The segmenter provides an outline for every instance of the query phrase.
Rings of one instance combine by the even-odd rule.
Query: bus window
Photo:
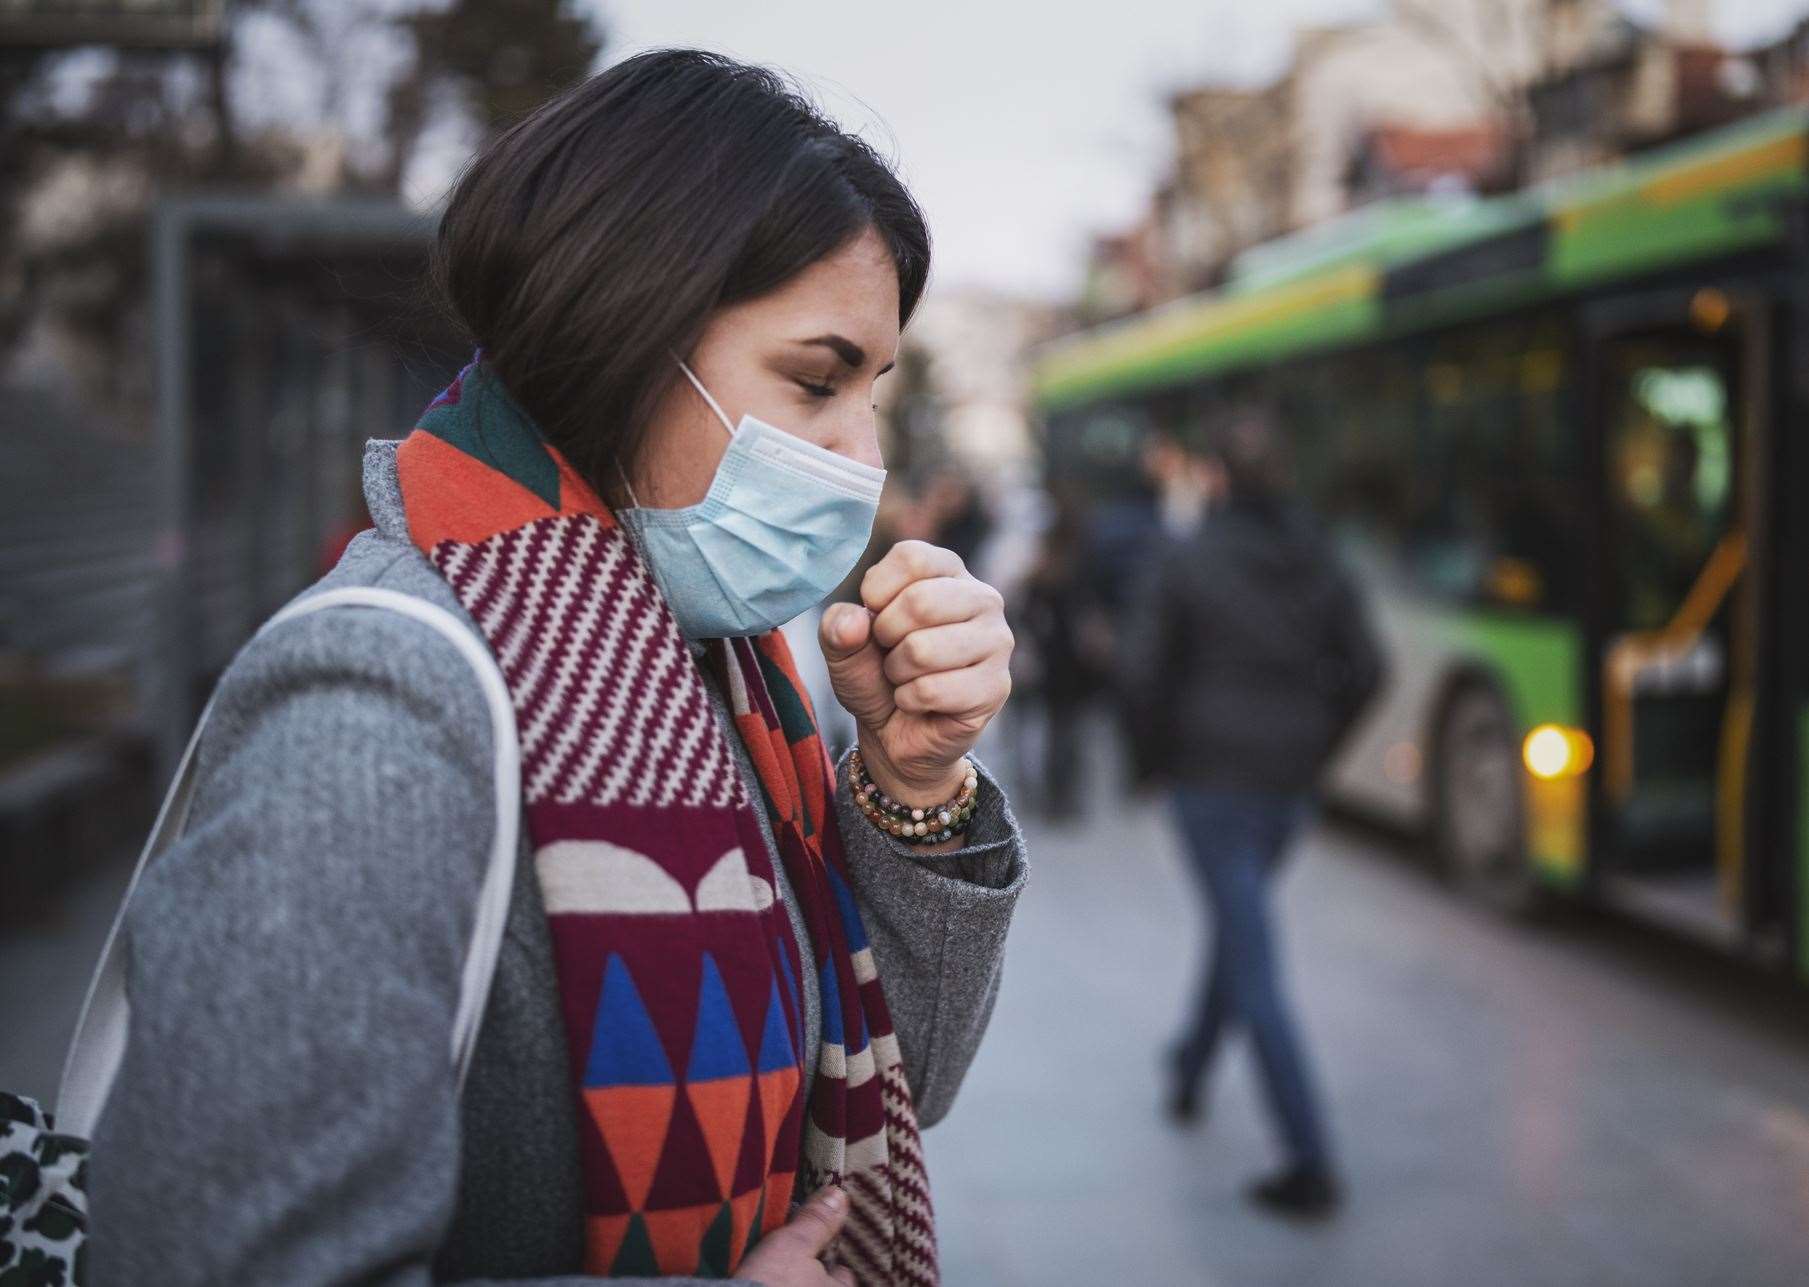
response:
[[[1396,349],[1373,349],[1313,361],[1272,379],[1269,392],[1289,428],[1294,448],[1294,467],[1302,494],[1345,546],[1366,565],[1396,566],[1417,498],[1413,451],[1415,381],[1409,359]]]
[[[1745,558],[1736,503],[1737,348],[1734,335],[1669,331],[1619,337],[1603,345],[1605,477],[1611,564],[1606,646],[1604,779],[1624,863],[1635,866],[1674,864],[1705,869],[1716,853],[1718,788],[1732,685],[1732,619]]]
[[[1732,502],[1730,393],[1721,369],[1696,354],[1653,343],[1628,350],[1610,421],[1610,479],[1621,540],[1620,624],[1635,629],[1657,629],[1672,620],[1726,527]]]
[[[1407,561],[1416,584],[1439,597],[1512,609],[1562,611],[1576,604],[1578,567],[1576,439],[1569,398],[1569,367],[1564,329],[1552,319],[1495,323],[1447,333],[1430,346],[1421,374],[1424,420],[1417,465],[1427,483],[1408,538]]]

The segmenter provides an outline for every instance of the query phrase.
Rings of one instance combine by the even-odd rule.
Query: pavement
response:
[[[1349,1192],[1346,1208],[1330,1223],[1304,1227],[1258,1213],[1241,1190],[1279,1161],[1245,1042],[1227,1044],[1203,1126],[1180,1130],[1161,1117],[1158,1054],[1178,1026],[1199,958],[1200,910],[1164,810],[1154,803],[1096,800],[1088,822],[1053,826],[1026,819],[1035,867],[1014,926],[995,1020],[952,1113],[925,1136],[948,1284],[1159,1284],[1315,1287],[1509,1287],[1762,1287],[1809,1284],[1809,1033],[1803,997],[1625,926],[1575,914],[1530,927],[1463,902],[1395,843],[1349,826],[1322,824],[1303,839],[1280,888],[1285,962]]]
[[[1027,817],[1035,870],[1012,933],[1004,987],[987,1041],[949,1118],[925,1135],[950,1287],[1073,1284],[1331,1287],[1560,1287],[1800,1287],[1809,1281],[1809,1032],[1802,993],[1783,997],[1751,971],[1721,968],[1650,935],[1571,916],[1550,925],[1515,924],[1460,900],[1389,840],[1328,823],[1304,837],[1281,887],[1285,959],[1350,1194],[1346,1210],[1326,1225],[1296,1226],[1258,1214],[1240,1193],[1277,1160],[1244,1043],[1229,1042],[1204,1125],[1180,1131],[1160,1117],[1157,1056],[1178,1021],[1198,958],[1199,911],[1163,810],[1101,790],[1084,822],[1054,826]],[[0,1086],[49,1097],[90,966],[123,885],[123,864],[73,897],[54,924],[0,941]]]

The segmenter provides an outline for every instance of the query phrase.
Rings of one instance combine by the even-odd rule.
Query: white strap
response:
[[[416,596],[374,587],[347,587],[321,592],[290,603],[264,623],[257,636],[288,620],[327,608],[351,605],[391,609],[430,625],[457,647],[476,673],[490,713],[494,751],[495,828],[452,1031],[451,1054],[461,1091],[475,1046],[507,918],[514,877],[519,829],[520,786],[519,743],[513,708],[503,677],[488,646],[453,614]],[[130,1019],[120,932],[131,897],[149,864],[182,835],[194,792],[196,748],[215,702],[210,698],[191,736],[107,938],[67,1058],[58,1099],[58,1131],[91,1137],[123,1057]]]
[[[736,436],[736,428],[717,401],[689,366],[683,359],[678,359],[679,366],[688,380],[707,403],[732,439]]]

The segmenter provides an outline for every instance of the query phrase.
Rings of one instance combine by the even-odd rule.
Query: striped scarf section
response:
[[[835,1256],[873,1287],[938,1282],[933,1219],[916,1118],[881,985],[851,889],[834,806],[835,775],[783,635],[712,641],[705,654],[754,769],[764,821],[746,791],[700,670],[640,555],[608,510],[479,359],[434,400],[396,454],[409,534],[476,620],[509,685],[521,737],[524,814],[549,923],[579,1114],[586,1215],[585,1273],[601,1276],[730,1276],[759,1237],[786,1222],[793,1201],[830,1182],[846,1188],[852,1207]],[[803,1097],[802,969],[814,970],[821,1001],[820,1052],[808,1104]],[[814,958],[806,963],[784,908],[762,830],[770,830],[807,927]]]

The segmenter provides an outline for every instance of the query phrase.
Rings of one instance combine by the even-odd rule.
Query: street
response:
[[[1030,820],[1034,871],[1015,924],[1003,990],[988,1038],[950,1117],[926,1136],[949,1284],[1156,1284],[1433,1287],[1799,1285],[1809,1280],[1809,1042],[1784,1003],[1753,1007],[1742,998],[1765,988],[1744,973],[1666,964],[1686,952],[1585,916],[1548,927],[1513,924],[1462,902],[1388,843],[1346,826],[1322,824],[1295,853],[1283,883],[1285,955],[1349,1190],[1344,1212],[1323,1227],[1277,1224],[1244,1202],[1241,1188],[1276,1161],[1245,1045],[1229,1042],[1206,1122],[1188,1132],[1171,1127],[1159,1114],[1158,1054],[1177,1022],[1195,967],[1196,902],[1161,808],[1097,804],[1091,824],[1051,831]]]
[[[922,1136],[943,1284],[963,1287],[1809,1287],[1809,616],[1792,590],[1809,579],[1809,0],[1308,0],[1119,5],[1079,23],[967,0],[890,11],[653,0],[0,1],[0,406],[0,1089],[54,1109],[74,1028],[143,841],[209,692],[235,671],[200,798],[227,801],[136,909],[136,1056],[108,1122],[70,1097],[63,1130],[103,1137],[93,1243],[53,1201],[57,1145],[15,1130],[0,1164],[0,1280],[137,1282],[558,1281],[582,1266],[827,1282],[829,1243],[759,1242],[828,1174],[848,1189],[846,1260],[908,1261],[924,1193],[887,1043],[937,1121]],[[838,803],[810,757],[859,744],[872,772],[854,873],[829,871]],[[313,625],[237,664],[281,605],[330,586],[385,625]],[[524,869],[468,904],[459,861],[515,826]],[[444,628],[483,682],[477,698],[398,622]],[[792,854],[781,880],[755,852],[769,806]],[[104,1089],[113,1060],[85,1042],[73,1081]],[[1196,1105],[1175,1065],[1216,1048]],[[1277,856],[1316,783],[1339,789]],[[1184,786],[1184,845],[1161,780]],[[815,941],[768,953],[790,922]]]

